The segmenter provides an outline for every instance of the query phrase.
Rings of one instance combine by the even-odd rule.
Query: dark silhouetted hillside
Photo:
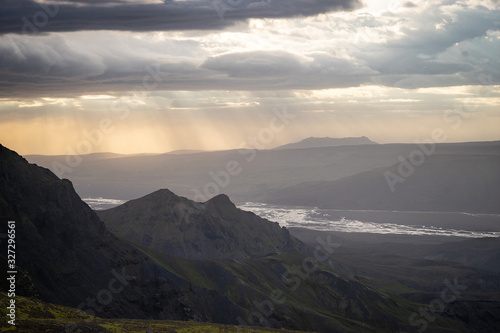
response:
[[[305,246],[301,242],[290,236],[289,232],[276,223],[261,218],[255,214],[238,209],[229,199],[226,195],[220,195],[211,199],[205,203],[197,203],[176,195],[168,190],[160,190],[141,198],[129,201],[122,205],[105,211],[98,211],[98,214],[112,232],[122,238],[148,248],[161,252],[185,258],[196,259],[237,258],[246,258],[266,255],[278,252],[303,250]]]
[[[244,313],[224,296],[211,294],[209,290],[194,285],[159,265],[141,251],[111,234],[95,213],[77,195],[70,181],[59,179],[48,170],[29,163],[17,154],[0,145],[0,217],[2,221],[16,220],[16,264],[30,276],[42,300],[91,311],[102,317],[163,318],[184,320],[197,318],[210,321],[216,311],[227,312],[231,318]],[[213,309],[208,309],[193,300],[204,299]],[[112,298],[96,304],[97,297],[103,297],[103,293]],[[0,231],[5,232],[6,222],[2,222]]]
[[[380,168],[329,182],[308,182],[281,190],[268,193],[265,197],[265,201],[271,203],[312,206],[324,208],[363,210],[437,211],[492,213],[500,213],[500,155],[482,155],[477,156],[463,155],[452,155],[442,154],[428,157],[422,165],[415,167],[415,171],[407,177],[401,177],[403,181],[395,182],[393,192],[386,179],[386,171],[399,176],[399,163],[389,168]]]

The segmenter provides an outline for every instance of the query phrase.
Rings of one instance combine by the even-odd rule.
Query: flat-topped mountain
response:
[[[372,141],[363,135],[362,137],[355,137],[337,138],[323,137],[319,138],[315,137],[310,137],[305,139],[298,142],[287,144],[274,148],[275,149],[299,149],[310,148],[331,147],[336,146],[355,145],[359,145],[376,144],[376,142]]]
[[[253,213],[240,210],[231,202],[227,196],[222,194],[213,198],[205,203],[198,203],[176,195],[168,190],[162,189],[138,199],[129,201],[120,206],[104,211],[98,211],[98,214],[112,232],[122,238],[148,248],[168,254],[191,259],[244,258],[267,255],[272,253],[303,249],[304,245],[289,234],[288,230],[279,226],[277,222],[271,222],[258,216]]]

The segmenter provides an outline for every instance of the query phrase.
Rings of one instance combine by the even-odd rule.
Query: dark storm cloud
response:
[[[0,0],[0,23],[0,34],[15,33],[36,34],[40,32],[55,32],[89,30],[155,31],[220,29],[233,25],[237,22],[253,18],[285,18],[299,16],[308,16],[338,10],[352,10],[361,6],[360,0],[269,0],[265,1],[247,0],[208,0],[186,1],[166,1],[162,3],[139,4],[140,2],[79,0],[71,2],[67,1],[60,4],[50,4],[38,3],[32,0]]]
[[[282,89],[340,87],[357,86],[365,82],[376,73],[365,66],[321,52],[317,52],[302,56],[283,51],[264,51],[233,53],[206,59],[201,65],[192,60],[180,60],[176,57],[171,57],[160,62],[132,54],[120,58],[123,50],[117,48],[99,55],[73,48],[63,36],[32,37],[15,48],[5,39],[0,40],[0,97],[55,96],[70,96],[76,94],[142,90],[196,90],[233,88],[241,90]],[[148,87],[143,87],[146,77]],[[7,36],[12,39],[16,37]]]
[[[500,81],[500,60],[495,55],[500,45],[498,37],[498,10],[488,10],[482,7],[467,10],[455,5],[449,16],[437,6],[425,11],[404,13],[411,24],[403,25],[398,29],[399,35],[391,34],[384,42],[372,42],[369,35],[349,53],[337,52],[326,44],[324,52],[304,50],[307,41],[315,42],[315,35],[304,41],[291,43],[286,47],[276,45],[277,50],[263,50],[241,51],[240,40],[222,40],[223,48],[216,48],[219,36],[207,34],[210,38],[205,39],[205,33],[197,40],[169,38],[164,39],[142,38],[144,34],[127,34],[109,31],[27,35],[15,33],[0,35],[0,97],[20,97],[71,96],[96,93],[128,92],[143,87],[144,78],[151,75],[149,67],[159,68],[162,81],[153,86],[149,85],[146,90],[260,90],[315,89],[349,87],[371,84],[409,88],[485,84],[478,79],[485,76],[491,77],[489,84]],[[213,24],[227,24],[228,10],[222,21],[208,2],[175,3],[133,6],[124,4],[132,1],[105,1],[96,6],[92,0],[80,0],[80,19],[74,22],[61,20],[58,24],[80,26],[92,22],[82,13],[91,9],[102,18],[107,10],[112,9],[118,12],[107,24],[120,17],[134,23],[135,14],[142,15],[137,9],[128,16],[119,8],[188,8],[199,8],[193,12],[183,11],[193,19],[200,10],[212,10]],[[233,11],[231,15],[256,12],[265,7],[267,15],[284,15],[277,4],[286,3],[277,1],[244,3],[243,12]],[[326,8],[327,1],[287,1],[289,12],[306,14],[315,8]],[[369,26],[381,30],[387,22],[385,17],[377,18],[364,14],[344,25],[352,24],[353,33],[359,27]],[[29,0],[0,1],[8,5],[0,16],[11,16],[18,8],[17,3],[34,4]],[[154,19],[147,24],[162,24],[153,10],[148,9]],[[50,20],[65,16],[61,4],[57,14]],[[236,7],[240,0],[224,0]],[[184,23],[179,18],[176,24],[168,21],[178,27]],[[206,23],[194,22],[193,26],[201,26]],[[388,21],[393,25],[394,13]],[[138,29],[133,23],[131,28]]]

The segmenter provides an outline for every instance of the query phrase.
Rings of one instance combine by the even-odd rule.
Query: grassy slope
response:
[[[233,290],[228,289],[226,295],[232,300],[237,302],[243,290],[244,298],[258,302],[267,300],[274,290],[278,289],[283,292],[283,307],[276,306],[274,313],[284,317],[292,317],[297,322],[298,318],[303,318],[304,326],[311,326],[309,313],[315,313],[317,320],[323,321],[333,332],[390,332],[401,329],[415,329],[408,325],[408,317],[420,307],[426,305],[417,303],[383,290],[390,290],[389,285],[398,288],[404,286],[394,282],[385,280],[368,280],[360,277],[350,278],[338,275],[331,267],[319,265],[317,270],[310,276],[301,282],[296,291],[281,282],[280,275],[275,273],[281,269],[272,266],[277,264],[288,270],[303,258],[300,254],[285,253],[273,255],[249,261],[221,260],[211,262],[220,269],[227,270],[236,277],[237,281],[231,286]],[[175,274],[202,286],[213,290],[217,289],[215,278],[205,275],[203,266],[207,266],[207,262],[181,259],[162,254],[149,249],[139,248],[159,264]],[[342,282],[348,280],[355,289],[364,290],[354,295],[354,300],[362,304],[372,304],[378,302],[376,307],[378,312],[369,314],[369,318],[385,318],[379,322],[367,322],[346,317],[353,314],[347,313],[343,315],[331,312],[326,303],[322,305],[319,299],[336,299],[341,298],[347,302],[353,301],[345,298],[345,294],[353,291],[350,289],[342,290]],[[437,317],[436,321],[429,324],[428,332],[461,332],[465,329],[462,324],[448,318]],[[332,286],[332,276],[340,280],[339,284]],[[375,293],[383,297],[378,300],[373,299]],[[366,288],[369,284],[377,289]],[[237,294],[234,290],[241,291]],[[325,298],[322,295],[330,295]],[[405,291],[413,290],[409,288]]]
[[[156,320],[104,319],[92,316],[79,310],[67,307],[46,303],[36,300],[19,296],[16,297],[16,305],[17,313],[16,326],[11,326],[5,322],[6,314],[6,309],[9,299],[3,291],[0,295],[1,312],[2,316],[1,329],[2,332],[14,331],[35,333],[36,332],[64,332],[71,333],[91,331],[94,332],[139,332],[143,333],[150,329],[151,332],[178,333],[212,333],[239,332],[243,333],[248,332],[260,333],[283,332],[295,332],[287,330],[279,330],[264,328],[249,328],[226,325],[188,321],[164,321]]]

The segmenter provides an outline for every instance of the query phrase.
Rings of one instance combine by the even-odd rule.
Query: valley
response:
[[[411,186],[413,177],[423,192],[436,193],[433,202],[444,204],[441,211],[424,202],[421,210],[410,210],[404,192],[392,201],[381,195],[390,189],[378,170],[385,164],[390,168],[394,158],[411,148],[406,145],[387,146],[381,145],[308,148],[256,152],[266,164],[255,164],[229,179],[228,195],[218,194],[206,200],[193,201],[166,188],[130,200],[126,196],[162,183],[159,177],[171,179],[162,163],[176,161],[180,179],[195,173],[214,175],[202,161],[221,161],[239,152],[192,153],[169,155],[126,156],[102,155],[84,156],[85,163],[71,174],[72,182],[60,179],[49,170],[29,163],[14,152],[1,147],[2,219],[18,221],[19,265],[23,277],[19,295],[33,298],[36,306],[62,305],[77,308],[93,315],[93,324],[81,323],[81,329],[112,331],[124,325],[131,331],[143,323],[160,330],[173,324],[172,320],[187,322],[172,330],[178,332],[210,330],[194,323],[215,323],[234,326],[211,328],[228,331],[257,327],[317,332],[417,332],[496,332],[500,310],[500,268],[499,219],[492,196],[490,202],[481,201],[498,183],[492,172],[478,173],[472,168],[458,169],[451,161],[469,156],[475,161],[479,150],[485,156],[483,170],[492,170],[496,160],[498,143],[443,144],[439,158],[456,167],[447,178],[442,176],[443,170],[431,163],[402,184]],[[345,182],[364,193],[374,185],[369,181],[375,174],[382,186],[352,207],[347,200],[332,208],[327,205],[311,206],[297,195],[308,193],[304,198],[336,198],[329,192],[318,192],[317,188],[332,188],[340,193],[347,191],[336,182]],[[446,190],[466,169],[485,179],[468,196],[469,206],[460,205],[464,210],[451,211],[456,202],[446,206]],[[252,179],[268,183],[277,190],[237,191]],[[141,169],[146,161],[150,167],[156,164],[157,172],[142,172],[133,177],[128,166]],[[67,157],[29,157],[49,165]],[[374,198],[396,209],[369,209]],[[325,180],[312,187],[302,180],[315,176]],[[119,189],[102,180],[105,175],[119,184],[132,184]],[[323,167],[332,163],[340,168],[335,174],[325,173]],[[118,289],[109,281],[121,276],[123,288]],[[429,173],[443,182],[421,181],[419,177],[429,178]],[[103,293],[113,294],[109,302],[102,298]],[[81,198],[91,205],[101,208],[93,211]],[[49,321],[52,325],[62,325],[60,321]],[[263,201],[247,201],[257,197]]]

